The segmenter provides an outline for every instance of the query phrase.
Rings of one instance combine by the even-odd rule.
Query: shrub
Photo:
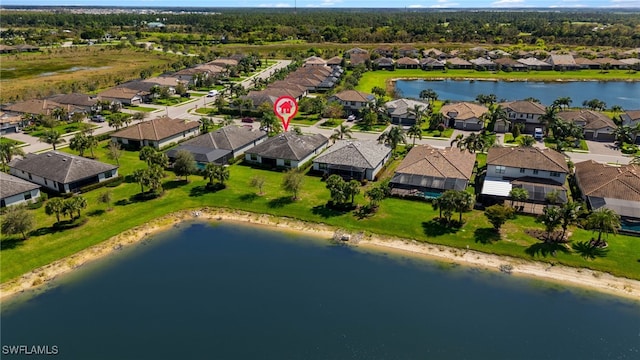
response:
[[[80,187],[80,192],[85,193],[83,192],[88,192],[93,190],[107,186],[110,187],[115,187],[119,185],[124,181],[123,177],[119,175],[117,177],[97,183],[88,185],[81,188]]]

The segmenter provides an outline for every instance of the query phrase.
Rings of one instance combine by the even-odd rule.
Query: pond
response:
[[[640,355],[639,331],[640,307],[638,303],[534,280],[332,244],[321,239],[232,224],[188,223],[134,247],[124,249],[115,256],[93,263],[57,281],[56,286],[37,295],[25,294],[2,304],[2,345],[56,346],[57,358],[70,359],[376,359],[637,359]]]
[[[397,80],[396,89],[402,97],[418,98],[421,91],[427,89],[433,89],[438,95],[440,100],[465,101],[472,101],[480,94],[495,94],[498,99],[515,100],[520,100],[531,97],[538,99],[545,105],[549,105],[555,100],[561,97],[570,97],[572,101],[571,106],[582,106],[583,101],[596,98],[606,103],[608,107],[619,104],[624,110],[640,109],[640,82],[611,81],[607,82],[592,81],[558,82],[489,81],[475,80],[454,80],[449,79],[440,81],[434,80]]]

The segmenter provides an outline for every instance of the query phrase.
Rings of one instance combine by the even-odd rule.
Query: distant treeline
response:
[[[83,14],[64,11],[4,11],[0,20],[0,27],[7,29],[67,29],[79,33],[93,28],[112,33],[120,31],[145,31],[200,34],[227,42],[252,44],[296,39],[311,42],[370,43],[452,42],[500,44],[534,44],[538,43],[593,46],[640,47],[640,13],[631,11],[623,12],[590,10],[538,11],[494,11],[490,10],[464,11],[424,11],[409,9],[326,9],[209,9],[209,13],[188,9],[191,13],[166,13],[144,14],[134,12],[105,14]],[[146,23],[159,21],[166,25],[162,28],[148,29]]]

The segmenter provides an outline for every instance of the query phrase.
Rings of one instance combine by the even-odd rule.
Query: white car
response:
[[[534,133],[534,138],[537,140],[542,140],[543,138],[543,129],[541,128],[535,128]]]
[[[209,97],[213,97],[218,95],[219,94],[218,90],[210,90],[206,96]]]

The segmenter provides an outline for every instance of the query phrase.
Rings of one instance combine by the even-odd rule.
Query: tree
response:
[[[559,207],[555,206],[548,206],[543,209],[543,214],[538,217],[537,221],[541,223],[545,226],[546,236],[547,241],[551,241],[551,233],[561,224],[562,220],[562,214]]]
[[[176,158],[173,164],[173,168],[174,172],[177,176],[184,176],[187,183],[188,181],[188,176],[197,172],[196,162],[192,153],[186,150],[179,150],[176,155]]]
[[[378,207],[380,202],[384,199],[386,195],[385,190],[378,186],[377,186],[370,189],[365,192],[365,196],[369,199],[370,203],[369,204],[370,208],[375,211]]]
[[[601,208],[592,212],[586,219],[586,228],[598,233],[598,238],[594,246],[605,247],[607,243],[602,241],[602,233],[608,234],[610,233],[617,234],[618,230],[621,226],[620,220],[620,216],[612,210],[607,208]]]
[[[633,128],[627,125],[622,126],[618,126],[614,131],[613,135],[614,134],[616,146],[620,148],[626,143],[633,143],[635,137]]]
[[[460,190],[455,192],[455,197],[453,198],[454,202],[454,208],[459,214],[459,223],[462,224],[463,222],[462,213],[468,211],[473,207],[474,201],[474,196],[470,193],[464,190]]]
[[[478,151],[483,151],[487,146],[486,140],[481,134],[471,133],[465,137],[461,134],[457,135],[455,139],[451,141],[450,145],[452,146],[455,144],[457,148],[462,150],[466,150],[471,153],[474,153]]]
[[[33,214],[27,210],[25,206],[19,205],[7,208],[2,217],[2,222],[0,227],[3,234],[21,234],[23,239],[27,239],[28,232],[35,226],[35,218]]]
[[[527,189],[518,187],[514,187],[509,193],[509,197],[511,198],[511,207],[513,207],[515,201],[522,202],[526,201],[528,199],[529,195]]]
[[[567,202],[560,208],[561,212],[561,222],[562,234],[561,238],[564,239],[568,227],[578,221],[578,213],[582,207],[578,203],[574,202]]]
[[[11,142],[0,142],[0,160],[2,164],[3,170],[7,171],[6,170],[6,166],[10,163],[14,156],[25,156],[24,151],[21,149],[15,146],[15,144]]]
[[[281,125],[279,121],[273,113],[265,113],[261,119],[260,125],[261,129],[263,129],[271,136],[279,133],[282,129]]]
[[[119,143],[115,142],[111,141],[113,142],[109,142],[108,149],[108,156],[116,161],[117,165],[121,165],[119,163],[119,158],[121,157],[122,153],[121,145]]]
[[[337,205],[343,204],[348,200],[348,195],[346,189],[346,183],[340,175],[334,174],[326,178],[326,187],[330,192],[331,201]]]
[[[72,219],[74,218],[73,213],[77,213],[77,218],[81,218],[81,210],[87,208],[87,201],[84,197],[80,196],[74,196],[69,198],[64,201],[65,207],[70,215]]]
[[[378,141],[386,144],[390,146],[394,151],[400,143],[406,143],[406,139],[403,131],[400,127],[394,126],[388,131],[383,133],[378,137]]]
[[[143,146],[139,152],[139,159],[146,162],[148,166],[149,165],[151,164],[151,160],[156,151],[153,147],[149,146]]]
[[[350,197],[351,201],[351,205],[353,205],[355,201],[355,196],[359,194],[360,192],[360,182],[354,179],[349,181],[346,185],[347,195]]]
[[[443,114],[439,112],[435,112],[430,115],[429,120],[429,129],[432,130],[437,128],[441,125],[443,126],[443,130],[440,132],[444,131],[444,116]]]
[[[164,176],[164,171],[162,165],[152,164],[146,169],[145,168],[146,174],[145,178],[146,184],[154,193],[159,194],[163,192],[162,184],[162,180]],[[164,153],[159,153],[162,155],[166,156]]]
[[[569,97],[561,97],[553,101],[552,106],[553,108],[557,108],[564,109],[569,107],[572,102],[572,99]]]
[[[53,198],[49,199],[45,205],[45,213],[48,215],[55,215],[56,217],[56,223],[60,223],[60,214],[63,213],[64,209],[64,200],[61,198],[55,197],[57,198]]]
[[[144,188],[148,181],[147,179],[148,175],[147,169],[137,169],[133,172],[132,176],[135,181],[140,184],[141,188],[141,193],[144,193]]]
[[[488,123],[483,125],[483,131],[492,131],[497,121],[501,120],[505,121],[508,119],[507,114],[504,108],[499,104],[489,104],[489,111],[481,116],[482,121]]]
[[[440,219],[444,219],[448,225],[451,223],[451,219],[456,207],[455,200],[456,202],[457,190],[447,190],[438,198],[433,202],[432,201],[432,206],[440,211]]]
[[[282,187],[285,191],[292,193],[292,200],[298,200],[298,194],[303,184],[304,180],[304,176],[302,172],[297,169],[291,169],[285,173],[283,178]]]
[[[514,208],[500,204],[496,204],[485,208],[484,214],[488,220],[493,226],[496,231],[500,230],[501,226],[505,224],[507,220],[514,218]]]
[[[87,137],[87,136],[82,133],[78,133],[70,140],[69,147],[70,149],[79,152],[79,156],[84,156],[84,152],[89,148],[89,141]]]
[[[476,101],[481,104],[487,106],[493,104],[497,102],[497,98],[495,94],[487,94],[489,95],[484,94],[480,94],[476,96]]]
[[[428,108],[429,107],[425,105],[415,104],[413,108],[408,108],[407,110],[408,114],[413,115],[415,119],[415,124],[419,126],[423,123],[425,114],[427,113]]]
[[[203,177],[209,180],[209,185],[212,185],[214,180],[215,180],[223,186],[225,181],[229,179],[230,175],[229,169],[225,166],[212,163],[207,163],[203,171]]]
[[[414,124],[411,128],[409,128],[407,132],[407,136],[412,139],[412,144],[415,145],[416,138],[422,139],[422,130],[420,126],[418,124]]]
[[[554,127],[559,120],[557,115],[558,111],[558,107],[556,106],[546,107],[544,114],[540,116],[539,120],[544,129],[545,136],[548,136],[550,128]]]
[[[593,98],[595,99],[587,100],[583,101],[582,106],[587,107],[591,110],[595,110],[604,111],[606,108],[606,103],[598,99]]]
[[[101,193],[100,193],[98,197],[98,201],[107,205],[107,210],[111,210],[111,203],[113,199],[113,194],[111,190],[107,190]]]
[[[337,139],[342,140],[345,136],[350,139],[352,138],[352,134],[351,136],[352,131],[351,129],[343,124],[340,124],[339,128],[334,129],[334,133],[331,136],[331,138],[334,142],[334,144]]]
[[[419,95],[420,99],[428,100],[430,104],[431,104],[438,99],[438,94],[432,89],[425,89],[427,90],[422,90]]]
[[[519,140],[520,145],[523,147],[529,147],[527,148],[533,147],[536,141],[533,137],[529,135],[524,135],[526,136],[522,136]]]
[[[40,141],[52,145],[54,152],[56,149],[56,145],[59,144],[66,142],[61,136],[61,135],[58,131],[54,129],[49,129],[51,130],[46,130],[40,138]]]
[[[209,117],[201,117],[199,121],[202,127],[201,132],[202,133],[208,133],[210,127],[213,126],[213,120]]]
[[[371,91],[372,94],[379,96],[381,96],[381,97],[386,95],[386,90],[383,88],[378,86],[374,86]]]
[[[263,188],[265,183],[265,179],[264,177],[259,175],[254,175],[251,179],[249,184],[251,187],[258,188],[259,192],[258,193],[259,195],[263,195]]]

